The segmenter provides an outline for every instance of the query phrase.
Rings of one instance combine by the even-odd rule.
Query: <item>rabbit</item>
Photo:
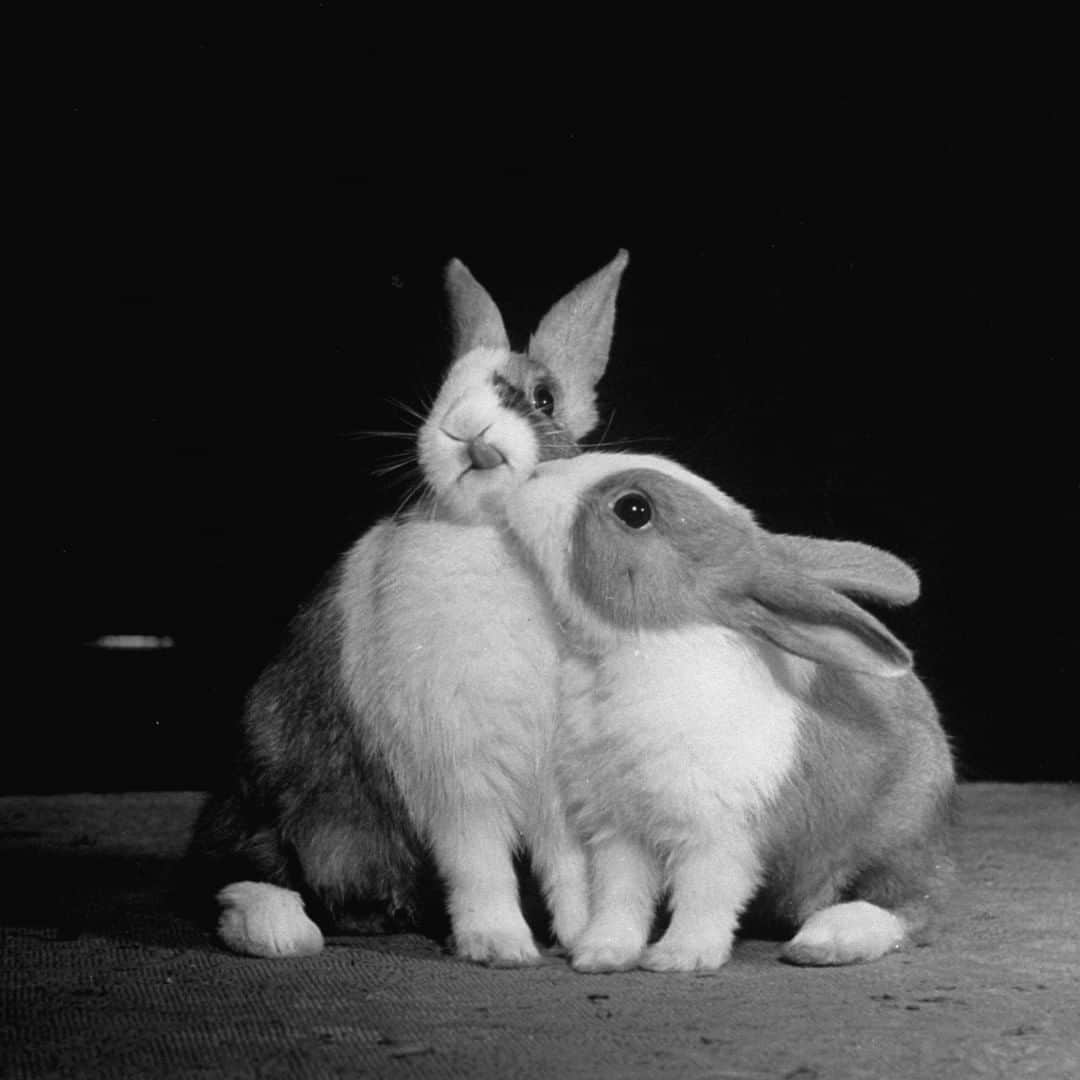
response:
[[[557,702],[557,632],[535,579],[515,558],[497,524],[507,496],[544,460],[576,455],[579,441],[598,421],[595,390],[607,363],[613,333],[616,296],[629,255],[624,251],[554,305],[540,322],[525,353],[512,352],[498,307],[460,261],[450,261],[445,279],[454,329],[454,358],[416,442],[426,493],[417,506],[374,525],[339,562],[322,590],[296,616],[283,649],[249,693],[242,729],[242,752],[232,788],[209,803],[198,830],[196,850],[218,867],[219,939],[233,951],[263,957],[310,955],[324,947],[323,927],[399,928],[423,925],[429,885],[442,883],[455,953],[468,960],[496,965],[534,964],[541,957],[521,908],[513,857],[526,846],[551,911],[554,936],[568,946],[585,926],[587,894],[583,851],[568,828],[549,763]]]
[[[953,874],[946,842],[955,783],[952,753],[929,694],[914,672],[910,650],[850,596],[906,605],[919,596],[919,578],[902,560],[869,545],[768,533],[747,509],[674,461],[650,454],[589,453],[543,464],[507,499],[504,526],[543,582],[565,634],[557,774],[568,813],[588,852],[591,918],[570,949],[576,970],[716,971],[729,959],[739,922],[750,902],[796,932],[783,948],[782,959],[805,966],[872,961],[923,933]],[[648,944],[658,899],[667,893],[671,919],[660,939]]]

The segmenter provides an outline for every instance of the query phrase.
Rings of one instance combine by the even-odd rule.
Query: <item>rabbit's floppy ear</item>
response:
[[[578,285],[547,312],[530,340],[528,354],[553,372],[567,392],[566,425],[577,439],[587,433],[598,419],[592,392],[606,369],[614,328],[615,303],[622,275],[629,258],[627,251],[621,250],[608,265]]]
[[[741,629],[765,638],[790,653],[824,664],[883,677],[899,677],[911,670],[913,661],[910,651],[881,623],[857,604],[833,588],[799,572],[766,564],[748,585],[744,596],[736,608]],[[723,604],[726,619],[731,619],[729,598]]]
[[[451,259],[444,274],[454,332],[453,355],[456,359],[479,347],[510,350],[509,342],[501,315],[490,295],[476,280],[464,264],[459,259]]]
[[[914,602],[921,592],[918,574],[906,563],[894,555],[869,545],[857,542],[829,540],[791,535],[771,535],[769,540],[779,560],[789,564],[803,574],[844,594],[852,594],[888,604],[905,605]]]

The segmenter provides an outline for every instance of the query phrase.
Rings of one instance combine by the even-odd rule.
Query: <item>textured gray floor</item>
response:
[[[434,943],[418,937],[338,938],[318,957],[288,962],[242,959],[219,950],[205,933],[166,909],[167,886],[200,799],[198,794],[79,795],[0,798],[0,1075],[6,1077],[557,1077],[707,1077],[737,1080],[844,1078],[1080,1077],[1080,787],[975,785],[965,788],[957,846],[964,879],[936,943],[859,968],[806,970],[778,963],[775,943],[742,941],[727,969],[710,978],[632,972],[605,976],[578,976],[558,960],[526,971],[486,970],[453,961]]]

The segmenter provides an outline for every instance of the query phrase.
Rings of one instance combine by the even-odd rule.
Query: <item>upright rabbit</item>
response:
[[[307,911],[326,923],[357,911],[407,921],[418,918],[424,869],[431,861],[445,885],[452,933],[460,957],[502,965],[533,962],[539,955],[519,903],[513,857],[520,844],[527,847],[553,914],[553,930],[562,943],[571,943],[587,920],[583,854],[567,829],[549,761],[557,701],[557,645],[546,602],[493,523],[511,492],[543,461],[578,453],[577,443],[596,423],[595,387],[606,366],[613,329],[616,295],[628,255],[621,251],[609,265],[577,286],[545,315],[524,354],[511,351],[501,316],[488,294],[459,261],[450,262],[446,278],[455,331],[455,359],[418,437],[418,458],[427,490],[419,506],[376,525],[346,554],[326,588],[296,617],[284,649],[250,693],[243,729],[243,750],[234,789],[212,802],[203,818],[196,847],[224,864],[219,933],[227,947],[256,956],[287,956],[319,951],[324,936]]]
[[[652,970],[713,970],[728,960],[739,919],[755,895],[797,932],[784,949],[785,958],[800,964],[839,964],[878,958],[923,929],[951,874],[944,840],[954,782],[951,755],[930,696],[913,672],[910,652],[849,594],[889,603],[910,604],[920,591],[916,574],[899,559],[867,545],[770,534],[742,506],[671,460],[651,456],[594,453],[543,465],[508,501],[508,526],[545,582],[571,645],[563,669],[563,730],[558,770],[572,820],[587,842],[592,894],[591,921],[572,946],[572,962],[579,971],[606,971],[639,965]],[[659,941],[646,947],[657,899],[664,890],[670,893],[671,922]]]

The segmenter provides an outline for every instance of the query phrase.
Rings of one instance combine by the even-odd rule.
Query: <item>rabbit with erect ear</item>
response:
[[[593,453],[543,465],[507,502],[507,526],[544,582],[569,643],[563,670],[560,758],[556,766],[569,813],[587,846],[591,886],[591,921],[571,946],[576,969],[713,970],[728,960],[737,924],[752,898],[797,931],[783,952],[797,964],[841,964],[878,958],[923,930],[951,875],[944,839],[955,782],[951,754],[929,694],[914,674],[909,650],[854,598],[909,604],[919,594],[918,578],[902,560],[867,545],[769,534],[743,507],[682,466],[656,456]],[[671,921],[659,941],[648,945],[656,901],[668,893]]]
[[[586,923],[584,855],[567,826],[550,764],[557,704],[557,634],[542,593],[495,524],[509,495],[544,461],[578,454],[577,442],[596,422],[595,388],[606,366],[613,331],[616,295],[628,255],[621,251],[612,262],[568,293],[542,320],[524,354],[511,350],[498,308],[461,262],[452,261],[445,272],[455,336],[453,362],[418,436],[418,458],[426,489],[419,505],[372,528],[345,556],[323,591],[297,615],[283,651],[250,693],[243,728],[243,748],[234,788],[212,802],[203,816],[196,847],[221,865],[219,936],[230,949],[263,957],[314,953],[324,944],[321,928],[358,915],[413,926],[422,918],[426,876],[432,868],[443,884],[456,953],[471,960],[506,965],[537,961],[538,950],[521,910],[513,861],[519,846],[527,849],[550,908],[556,937],[569,946]]]

